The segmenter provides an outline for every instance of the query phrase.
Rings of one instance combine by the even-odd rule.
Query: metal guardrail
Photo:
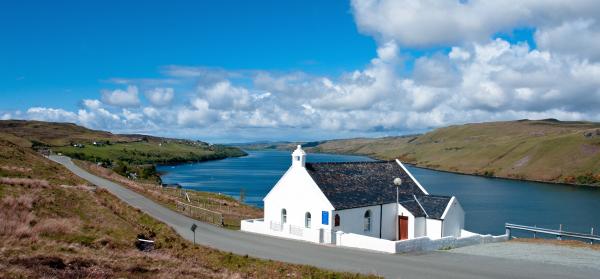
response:
[[[533,233],[535,239],[538,233],[552,235],[556,236],[560,241],[564,237],[568,237],[588,240],[591,244],[595,241],[600,241],[600,235],[594,235],[594,231],[592,227],[590,234],[579,233],[575,232],[563,231],[561,225],[559,230],[556,230],[543,228],[528,226],[506,223],[505,226],[507,235],[509,240],[511,237],[511,231],[514,230],[528,231]]]

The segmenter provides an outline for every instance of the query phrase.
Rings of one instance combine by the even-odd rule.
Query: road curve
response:
[[[310,265],[333,270],[376,274],[391,278],[558,278],[596,278],[598,270],[507,259],[443,252],[402,255],[393,255],[339,247],[334,247],[270,237],[238,231],[234,231],[199,222],[162,206],[147,198],[118,184],[91,174],[75,165],[68,157],[51,155],[50,159],[63,165],[75,174],[95,185],[104,188],[128,204],[139,209],[171,227],[184,238],[191,241],[193,237],[190,227],[195,222],[198,226],[196,233],[196,242],[203,245],[238,254],[293,263]]]

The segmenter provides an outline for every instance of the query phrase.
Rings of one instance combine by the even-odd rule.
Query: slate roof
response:
[[[426,195],[404,169],[394,161],[375,161],[373,162],[314,163],[306,163],[306,169],[336,210],[355,208],[396,202],[396,186],[392,183],[395,178],[400,177],[403,182],[400,188],[399,203],[417,217],[426,217],[439,219],[443,213],[451,197]]]
[[[427,217],[435,219],[441,219],[442,216],[447,206],[451,199],[452,198],[448,196],[428,195],[421,196],[416,196],[416,197],[421,205],[427,213]]]

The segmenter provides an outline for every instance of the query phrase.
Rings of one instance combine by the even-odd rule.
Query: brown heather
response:
[[[49,185],[48,180],[38,179],[22,178],[18,178],[0,177],[0,184],[13,185],[17,185],[31,187],[48,187]]]

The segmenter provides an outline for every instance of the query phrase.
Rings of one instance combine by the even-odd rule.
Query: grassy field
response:
[[[170,228],[136,209],[128,206],[104,190],[97,189],[72,174],[62,166],[48,160],[27,147],[22,147],[20,142],[10,141],[0,137],[0,221],[0,278],[289,278],[360,278],[365,276],[354,274],[333,272],[312,267],[258,259],[224,252],[201,246],[194,246],[181,238]],[[134,244],[137,237],[149,238],[155,241],[155,249],[149,252],[139,251]]]

